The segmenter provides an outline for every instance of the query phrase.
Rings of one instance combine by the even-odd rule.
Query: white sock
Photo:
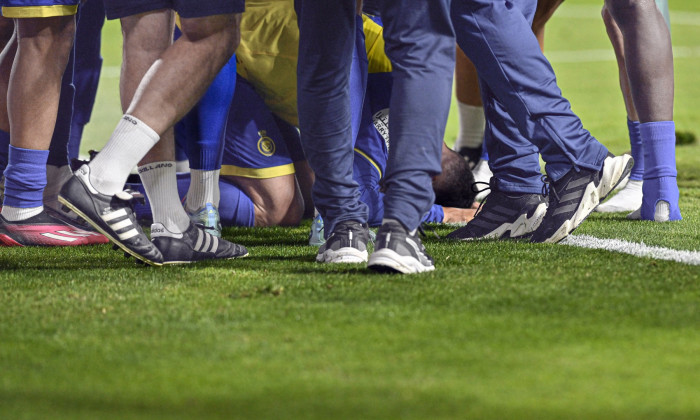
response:
[[[179,199],[177,185],[175,166],[175,162],[171,161],[166,161],[162,162],[155,162],[143,165],[138,167],[139,174],[150,202],[154,223],[160,223],[171,233],[178,234],[185,231],[189,226],[190,221]]]
[[[204,170],[190,169],[191,180],[186,199],[185,208],[187,212],[192,213],[204,207],[207,203],[211,203],[218,208],[220,199],[219,178],[220,170]]]
[[[459,129],[458,135],[453,148],[455,151],[459,151],[461,147],[477,148],[482,146],[485,129],[485,118],[484,111],[482,106],[473,106],[458,101]]]
[[[52,165],[46,165],[47,183],[43,193],[43,200],[45,205],[55,210],[60,210],[62,206],[58,201],[58,195],[63,184],[73,175],[69,165],[58,166]]]
[[[159,135],[143,122],[130,115],[124,115],[117,125],[109,141],[89,165],[91,170],[89,179],[93,187],[102,194],[113,195],[123,190],[126,180],[132,169],[160,139]]]
[[[186,172],[190,172],[189,161],[187,160],[184,160],[180,161],[176,161],[176,171],[177,173]]]
[[[598,212],[624,212],[633,211],[641,207],[643,196],[642,190],[643,180],[629,180],[626,186],[610,199],[600,205],[594,210]]]
[[[29,218],[39,214],[43,211],[44,207],[42,206],[30,208],[20,208],[8,206],[3,206],[1,213],[3,217],[7,220],[12,222],[16,221],[25,220]]]

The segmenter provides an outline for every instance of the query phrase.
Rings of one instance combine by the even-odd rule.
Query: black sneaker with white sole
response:
[[[161,252],[154,246],[138,223],[132,207],[134,202],[138,197],[137,192],[123,191],[112,196],[99,193],[91,185],[89,179],[89,169],[88,165],[82,165],[64,185],[59,194],[58,200],[81,217],[126,253],[150,265],[162,266],[163,258]]]
[[[434,261],[427,253],[417,233],[411,234],[398,221],[386,220],[377,231],[375,248],[368,261],[368,267],[376,271],[383,272],[410,274],[435,270]]]
[[[319,248],[316,261],[328,263],[362,263],[366,262],[368,257],[367,244],[369,241],[369,229],[367,225],[356,221],[342,221],[335,226],[331,234],[323,245]]]
[[[464,241],[482,239],[514,239],[527,237],[539,226],[547,210],[547,198],[541,194],[511,193],[502,191],[497,188],[496,182],[491,182],[490,192],[472,220],[462,227],[448,234],[446,238]]]
[[[536,242],[557,243],[574,231],[596,207],[630,172],[634,162],[630,155],[615,156],[610,153],[605,159],[602,167],[599,171],[584,169],[577,171],[573,168],[560,179],[550,183],[549,194],[549,207],[545,216],[539,227],[533,234],[531,241]]]
[[[244,257],[248,255],[248,251],[244,246],[233,243],[208,233],[200,226],[190,222],[189,226],[184,232],[176,234],[168,231],[161,223],[154,223],[151,227],[151,235],[153,244],[163,254],[163,264],[185,264],[204,260],[219,259],[231,259]]]

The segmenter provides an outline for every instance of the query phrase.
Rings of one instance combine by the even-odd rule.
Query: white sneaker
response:
[[[626,186],[622,189],[614,196],[605,202],[599,205],[594,211],[599,212],[608,213],[613,212],[629,212],[640,208],[642,204],[642,199],[643,195],[642,190],[643,181],[639,180],[629,180]]]
[[[474,178],[474,183],[481,182],[488,184],[493,175],[493,174],[489,167],[487,160],[481,159],[477,164],[472,171]],[[489,194],[490,190],[486,189],[475,196],[475,201],[482,201]]]

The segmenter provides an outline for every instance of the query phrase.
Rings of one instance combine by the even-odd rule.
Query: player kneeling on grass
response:
[[[219,188],[218,219],[223,226],[287,226],[299,224],[304,212],[304,195],[295,178],[296,170],[306,167],[297,129],[271,113],[249,83],[238,76],[233,102],[226,125],[226,132]],[[378,226],[383,216],[381,181],[387,158],[387,141],[377,128],[386,123],[386,108],[373,117],[369,107],[360,129],[354,155],[355,177],[362,193],[361,199],[370,209],[369,226]],[[471,207],[474,196],[470,186],[473,179],[466,163],[460,156],[443,145],[442,174],[434,179],[433,185],[438,202],[448,206],[434,205],[424,219],[425,222],[459,223],[471,220],[475,211]],[[192,180],[190,174],[180,173],[178,177],[178,189],[181,199],[187,199]],[[149,203],[135,205],[135,211],[141,223],[149,223],[152,217]],[[127,182],[127,188],[144,192],[143,187],[136,177]],[[380,108],[389,104],[376,99],[378,95],[367,92]],[[390,92],[384,92],[387,101]]]

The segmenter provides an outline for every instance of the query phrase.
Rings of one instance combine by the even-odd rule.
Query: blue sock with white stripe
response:
[[[43,191],[46,184],[46,164],[49,154],[48,150],[38,150],[18,148],[10,145],[7,166],[4,172],[5,180],[5,193],[2,212],[3,217],[11,221],[24,220],[40,213],[43,209]]]
[[[679,205],[679,192],[676,179],[677,175],[675,156],[675,125],[673,121],[640,123],[640,132],[644,147],[644,156],[645,166],[643,188],[643,200],[641,210],[641,220],[655,220],[657,203],[661,201],[667,202],[669,206],[668,220],[682,220]]]

